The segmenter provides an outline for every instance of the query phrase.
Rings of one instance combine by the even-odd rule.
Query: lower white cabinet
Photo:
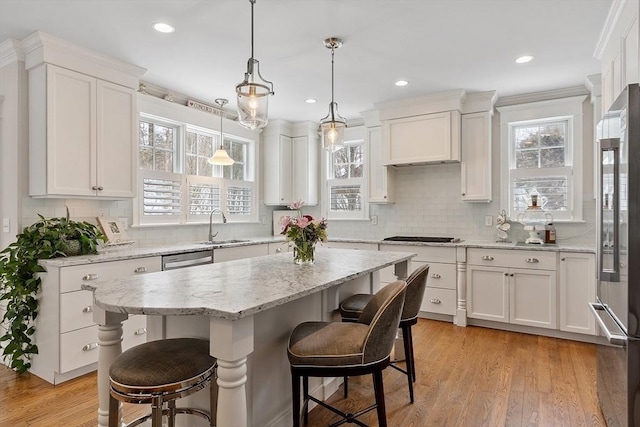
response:
[[[467,252],[467,317],[472,318],[553,329],[557,329],[557,307],[556,252],[483,249],[470,248]],[[529,268],[512,268],[511,265],[529,266]]]
[[[35,323],[34,343],[38,346],[39,353],[33,357],[30,372],[54,384],[65,381],[95,370],[98,357],[98,326],[93,323],[93,297],[90,291],[81,290],[81,284],[88,281],[114,279],[131,275],[161,271],[161,257],[148,257],[144,258],[67,266],[61,266],[57,260],[43,261],[47,272],[40,275],[42,280],[39,313]],[[133,346],[146,342],[146,316],[137,315],[129,317],[123,324],[123,336],[122,347],[124,351]]]
[[[588,308],[588,304],[596,300],[596,278],[595,255],[590,253],[560,252],[559,273],[559,296],[560,318],[560,330],[565,331],[592,335],[596,334],[595,318]]]
[[[214,263],[261,256],[269,254],[269,244],[259,244],[255,245],[250,245],[217,249],[217,248],[213,250],[213,255]]]

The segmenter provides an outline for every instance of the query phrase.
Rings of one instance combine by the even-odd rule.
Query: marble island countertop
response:
[[[302,266],[294,264],[290,253],[285,253],[147,274],[83,284],[82,289],[94,291],[94,303],[106,311],[133,314],[164,315],[203,315],[234,320],[242,318],[348,281],[388,266],[411,259],[415,254],[403,252],[356,251],[352,250],[318,248],[313,266]]]
[[[99,254],[57,258],[41,261],[44,266],[50,265],[57,267],[88,264],[129,259],[158,256],[198,251],[211,250],[271,243],[281,243],[285,241],[284,237],[276,236],[252,237],[235,239],[231,244],[228,239],[212,243],[197,242],[170,244],[159,246],[146,247],[126,246],[100,249]],[[329,242],[360,243],[411,246],[458,247],[504,249],[546,251],[567,251],[587,253],[595,253],[595,246],[583,244],[569,244],[561,243],[554,245],[528,245],[517,242],[499,242],[483,240],[464,240],[454,243],[414,242],[386,241],[379,239],[369,239],[330,237]]]

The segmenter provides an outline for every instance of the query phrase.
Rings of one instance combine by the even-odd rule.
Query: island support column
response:
[[[232,320],[210,317],[210,354],[218,360],[217,376],[218,394],[216,427],[248,427],[248,414],[246,384],[247,380],[247,356],[254,351],[254,320],[253,315],[236,320]]]
[[[103,427],[108,427],[110,386],[109,385],[109,369],[111,365],[122,352],[122,322],[128,318],[127,314],[107,312],[94,304],[93,313],[94,322],[98,324],[98,375],[98,426]]]

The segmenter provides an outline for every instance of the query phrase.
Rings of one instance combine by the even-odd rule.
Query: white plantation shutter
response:
[[[189,181],[189,216],[206,216],[210,214],[213,209],[219,209],[221,206],[221,189],[219,184],[196,183]]]
[[[227,188],[227,210],[230,215],[251,215],[253,202],[252,188],[248,186],[230,185]]]
[[[361,185],[332,185],[330,188],[330,210],[333,212],[337,212],[360,211],[362,208],[362,193]]]
[[[181,199],[182,185],[180,179],[143,178],[143,197],[142,203],[144,216],[171,217],[179,217],[181,214]]]

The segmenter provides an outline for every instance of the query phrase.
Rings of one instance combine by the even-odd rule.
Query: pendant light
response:
[[[212,157],[208,159],[208,163],[215,165],[229,166],[234,164],[234,160],[229,156],[227,152],[224,148],[224,135],[222,131],[223,119],[223,106],[228,103],[228,99],[217,98],[219,99],[215,99],[215,103],[220,106],[220,141],[219,148],[217,149]]]
[[[274,94],[273,87],[273,83],[265,80],[260,74],[259,69],[259,62],[254,57],[253,10],[256,0],[248,0],[251,4],[251,56],[248,61],[247,66],[247,70],[244,76],[244,81],[236,86],[237,99],[238,119],[239,124],[251,130],[264,128],[268,122],[268,96]]]
[[[323,147],[328,150],[334,151],[344,145],[344,130],[346,127],[346,120],[339,115],[337,103],[334,100],[334,54],[335,50],[341,47],[343,43],[340,38],[331,37],[324,40],[324,45],[331,50],[331,102],[329,105],[329,112],[327,116],[322,119],[320,124],[321,130]]]

